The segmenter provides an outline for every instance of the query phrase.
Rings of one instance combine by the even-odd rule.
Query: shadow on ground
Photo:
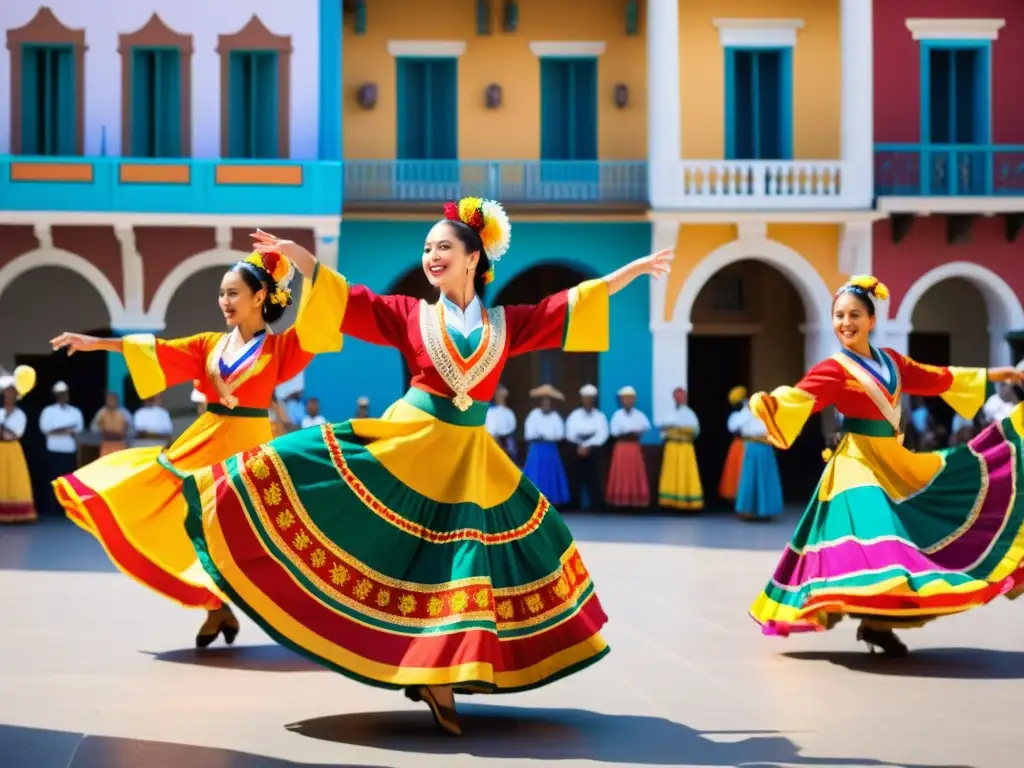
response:
[[[908,657],[901,659],[886,657],[880,654],[846,651],[813,651],[791,652],[782,654],[795,660],[827,662],[857,672],[891,676],[944,679],[977,680],[1009,680],[1024,679],[1024,652],[976,648],[932,648],[912,651]]]
[[[315,765],[319,768],[362,768],[346,764],[307,764],[231,750],[133,739],[87,735],[79,733],[0,725],[0,764],[5,768],[299,768]]]
[[[260,645],[199,649],[191,648],[160,652],[141,651],[157,661],[213,668],[263,672],[327,672],[326,668],[310,661],[281,646],[280,645]]]
[[[468,754],[485,759],[582,760],[634,765],[771,766],[781,764],[812,767],[841,766],[852,768],[892,765],[872,759],[842,758],[818,758],[802,756],[794,743],[775,731],[704,733],[664,718],[605,714],[573,709],[538,709],[466,704],[459,707],[463,736],[455,739],[438,733],[428,712],[410,710],[339,715],[307,720],[287,726],[289,730],[308,737],[342,744],[432,755]],[[906,768],[927,768],[902,764]]]

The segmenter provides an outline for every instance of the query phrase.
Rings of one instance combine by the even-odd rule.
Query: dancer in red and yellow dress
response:
[[[146,334],[106,340],[67,332],[52,340],[53,349],[68,348],[69,352],[102,350],[123,354],[139,396],[146,399],[171,386],[193,380],[210,405],[170,447],[139,447],[110,454],[53,482],[57,497],[71,519],[99,540],[115,565],[128,576],[186,607],[207,609],[208,613],[195,641],[200,648],[209,645],[221,632],[230,644],[238,633],[238,622],[199,562],[183,526],[186,509],[181,490],[184,475],[271,439],[268,409],[275,386],[299,373],[318,352],[339,350],[342,300],[334,281],[321,281],[312,259],[300,266],[307,279],[296,324],[281,334],[271,334],[268,324],[279,320],[290,301],[290,264],[277,254],[255,254],[229,268],[221,283],[220,305],[230,331],[198,334],[184,339],[162,340]]]
[[[964,418],[971,419],[984,403],[987,382],[1020,381],[1020,373],[1012,368],[978,369],[922,365],[890,349],[875,349],[868,341],[875,324],[874,300],[888,297],[885,288],[874,278],[859,276],[840,289],[833,303],[833,327],[844,349],[811,369],[796,386],[753,395],[749,408],[766,425],[770,442],[780,449],[790,447],[811,414],[833,404],[843,416],[843,437],[828,463],[815,494],[766,589],[750,609],[766,635],[829,629],[847,615],[861,619],[858,638],[890,655],[903,656],[908,651],[892,630],[920,626],[937,618],[981,606],[1001,595],[1016,594],[1024,583],[1024,503],[1019,484],[1024,468],[1024,406],[1018,404],[1009,417],[988,427],[967,444],[946,451],[913,453],[902,446],[901,395],[939,396]]]
[[[15,368],[13,374],[0,374],[0,394],[2,398],[0,405],[0,524],[32,522],[37,519],[30,474],[20,441],[27,427],[27,416],[17,405],[18,400],[34,388],[37,374],[31,367],[22,365]]]
[[[606,619],[572,535],[552,506],[485,430],[486,414],[508,358],[538,350],[599,351],[608,348],[608,298],[639,276],[667,273],[672,252],[665,251],[636,261],[610,275],[552,295],[536,305],[484,307],[479,296],[509,241],[509,224],[499,204],[476,199],[446,204],[445,217],[427,235],[421,263],[427,279],[441,294],[434,303],[403,296],[379,296],[330,272],[335,292],[346,297],[342,333],[400,350],[412,374],[410,390],[378,419],[366,418],[293,432],[194,474],[186,481],[187,525],[202,563],[224,593],[278,641],[335,670],[367,684],[406,691],[407,697],[428,704],[440,728],[459,735],[453,691],[516,692],[544,685],[593,664],[608,651],[599,632]],[[269,239],[261,246],[300,259],[306,252],[297,245]]]

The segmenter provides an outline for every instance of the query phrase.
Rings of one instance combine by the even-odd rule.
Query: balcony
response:
[[[0,210],[114,213],[295,215],[300,216],[339,216],[341,211],[341,163],[324,161],[193,159],[145,159],[110,157],[66,157],[0,156]]]
[[[904,197],[1024,197],[1024,145],[919,144],[878,144],[875,148],[875,167],[876,195],[881,196]]]
[[[871,201],[859,200],[850,179],[849,164],[839,160],[685,160],[681,162],[682,185],[677,207],[688,210],[741,210],[764,211],[788,209],[849,209],[867,207]]]
[[[346,208],[382,206],[436,204],[440,201],[458,199],[465,196],[475,196],[498,200],[507,205],[558,206],[564,208],[647,208],[647,163],[643,161],[521,161],[405,160],[346,160],[344,164],[344,195]]]

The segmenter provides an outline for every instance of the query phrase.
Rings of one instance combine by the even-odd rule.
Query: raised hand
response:
[[[50,342],[53,351],[57,351],[66,347],[69,356],[78,351],[93,351],[99,349],[102,340],[96,337],[75,333],[65,332],[54,338]]]
[[[674,249],[664,249],[637,260],[634,263],[638,275],[651,275],[655,280],[659,279],[670,272],[675,253]]]
[[[281,239],[258,228],[254,233],[249,234],[254,240],[253,249],[260,253],[278,253],[291,261],[297,270],[307,277],[312,278],[317,259],[305,247],[290,240]]]

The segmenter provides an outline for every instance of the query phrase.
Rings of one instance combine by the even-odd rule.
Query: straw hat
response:
[[[550,384],[545,384],[529,390],[530,397],[536,399],[545,398],[549,398],[561,401],[565,400],[564,395]]]

